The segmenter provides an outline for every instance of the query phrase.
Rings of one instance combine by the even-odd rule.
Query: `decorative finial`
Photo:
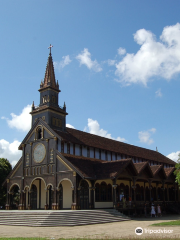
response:
[[[47,48],[50,49],[50,51],[49,55],[51,55],[51,49],[53,47],[50,43],[50,46]]]
[[[64,108],[66,108],[66,105],[64,101]]]
[[[33,100],[32,106],[34,109],[34,102]]]

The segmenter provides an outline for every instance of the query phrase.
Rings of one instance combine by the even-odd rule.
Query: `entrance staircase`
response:
[[[114,209],[103,209],[99,210],[55,210],[57,211],[49,210],[19,210],[21,211],[15,210],[0,210],[0,225],[24,226],[43,227],[67,226],[76,226],[94,224],[108,223],[124,221],[131,220],[131,219]]]

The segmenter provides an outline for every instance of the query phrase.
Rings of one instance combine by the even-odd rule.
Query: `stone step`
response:
[[[74,211],[70,210],[58,211],[43,211],[39,210],[39,211],[35,210],[27,211],[28,210],[22,211],[11,211],[13,210],[5,211],[0,211],[0,225],[4,225],[25,226],[70,226],[82,225],[95,224],[112,222],[125,221],[129,220],[131,219],[127,217],[115,210],[111,209],[105,210],[78,210]]]

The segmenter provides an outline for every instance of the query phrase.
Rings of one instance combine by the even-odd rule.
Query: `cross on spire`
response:
[[[51,45],[47,48],[50,49],[50,56],[51,54],[51,48],[54,47],[50,44]]]

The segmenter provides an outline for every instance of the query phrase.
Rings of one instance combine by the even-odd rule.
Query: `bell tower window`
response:
[[[42,137],[42,130],[43,129],[39,128],[37,134],[37,139],[41,139]]]
[[[47,101],[47,99],[46,95],[42,97],[43,101],[43,103],[46,103]]]
[[[52,103],[55,103],[56,101],[56,97],[54,96],[52,96]]]

